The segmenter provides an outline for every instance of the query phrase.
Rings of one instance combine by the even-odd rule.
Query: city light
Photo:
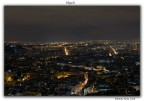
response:
[[[69,53],[66,47],[64,47],[65,55],[69,55]]]
[[[51,95],[56,96],[70,96],[74,95],[81,96],[87,96],[92,95],[96,96],[103,95],[123,96],[128,95],[139,95],[140,89],[139,80],[140,74],[139,76],[140,58],[139,53],[140,49],[139,46],[139,42],[135,41],[113,41],[101,40],[99,41],[84,41],[68,43],[64,42],[59,42],[36,44],[15,43],[11,43],[5,44],[5,56],[6,60],[5,71],[5,84],[6,88],[5,95],[11,96],[12,95],[19,95],[42,96],[47,96]],[[136,46],[137,50],[133,50]],[[17,63],[12,61],[17,60]],[[136,42],[138,44],[132,44]],[[16,47],[10,47],[14,45]],[[124,85],[127,84],[127,86]]]
[[[12,77],[10,75],[7,79],[7,82],[9,82],[13,81]]]
[[[111,46],[110,47],[116,56],[118,53],[118,52]]]

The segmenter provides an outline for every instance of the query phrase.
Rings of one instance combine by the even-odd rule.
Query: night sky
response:
[[[140,39],[140,7],[138,6],[5,6],[4,9],[4,31],[5,41],[35,41],[33,42],[42,41],[70,41],[91,40],[131,40]]]

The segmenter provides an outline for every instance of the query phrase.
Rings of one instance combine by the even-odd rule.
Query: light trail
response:
[[[57,65],[63,66],[67,66],[75,68],[83,68],[83,69],[91,71],[91,70],[95,71],[99,71],[103,70],[106,71],[105,67],[104,69],[99,69],[91,67],[89,67],[81,65],[76,65],[63,63],[57,63]]]
[[[60,72],[55,75],[58,79],[59,79],[68,77],[72,75],[77,75],[75,73],[69,72]]]
[[[118,53],[118,52],[111,46],[110,47],[116,56]]]
[[[83,88],[84,88],[88,81],[88,74],[86,72],[84,75],[85,81],[81,83],[76,85],[73,89],[72,94],[80,95],[81,92]]]
[[[64,47],[65,55],[69,55],[69,53],[66,47]]]

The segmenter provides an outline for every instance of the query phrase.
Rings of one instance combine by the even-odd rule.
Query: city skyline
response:
[[[35,42],[42,41],[46,42],[49,41],[67,41],[100,40],[140,40],[140,7],[138,6],[5,6],[4,11],[4,21],[5,41],[31,41]]]

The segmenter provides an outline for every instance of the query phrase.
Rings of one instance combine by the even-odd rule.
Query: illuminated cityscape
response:
[[[141,90],[140,79],[141,64],[140,57],[141,53],[140,48],[140,6],[96,6],[29,6],[14,6],[6,5],[4,8],[4,74],[4,96],[96,96],[94,97],[103,96],[141,96]]]
[[[10,96],[97,96],[101,95],[112,96],[136,96],[140,94],[140,44],[138,40],[130,41],[122,41],[100,40],[94,41],[69,42],[40,43],[36,43],[14,42],[6,42],[5,45],[5,95]]]

